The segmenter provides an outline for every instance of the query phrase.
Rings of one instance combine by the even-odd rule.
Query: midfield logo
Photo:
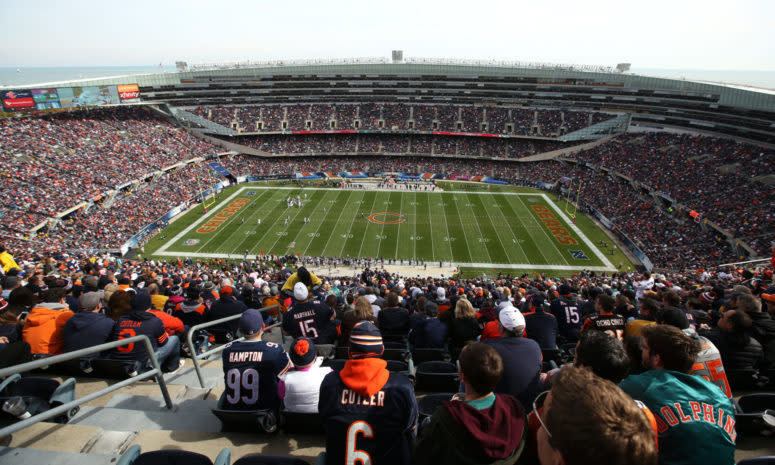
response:
[[[590,258],[585,254],[583,250],[578,250],[568,249],[568,252],[572,255],[573,259],[578,260],[590,260]]]

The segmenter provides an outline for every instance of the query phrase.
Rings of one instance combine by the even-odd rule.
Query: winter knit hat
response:
[[[381,356],[384,351],[383,343],[380,331],[375,325],[368,321],[361,321],[354,326],[351,332],[349,343],[349,355],[351,359],[356,359]]]

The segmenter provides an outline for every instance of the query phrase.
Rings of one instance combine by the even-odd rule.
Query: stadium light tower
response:
[[[393,50],[392,53],[392,62],[395,63],[402,63],[403,61],[403,50]]]
[[[630,71],[631,67],[631,63],[621,63],[617,64],[616,69],[619,73],[624,73]]]

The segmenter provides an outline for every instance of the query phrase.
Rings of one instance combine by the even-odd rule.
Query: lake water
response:
[[[163,66],[129,67],[115,66],[113,67],[62,67],[0,68],[0,86],[22,86],[34,84],[73,80],[77,79],[100,78],[114,76],[166,72],[175,72],[175,66]],[[735,84],[771,89],[775,90],[775,71],[766,71],[744,70],[737,71],[721,70],[690,70],[647,68],[633,68],[632,72],[638,74],[679,79],[697,80]]]

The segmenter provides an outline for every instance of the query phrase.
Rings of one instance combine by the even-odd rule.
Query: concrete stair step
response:
[[[121,455],[103,454],[90,454],[22,448],[6,447],[0,447],[0,464],[38,464],[75,465],[109,465],[115,463]]]
[[[296,434],[291,436],[281,432],[275,435],[265,435],[258,433],[244,433],[226,432],[220,433],[193,431],[161,431],[143,430],[136,435],[132,443],[140,445],[143,451],[177,448],[195,451],[205,455],[214,460],[219,452],[225,447],[229,447],[231,451],[232,463],[243,456],[256,453],[269,454],[288,455],[300,458],[310,463],[315,463],[317,455],[325,450],[325,437],[321,435],[304,435]]]
[[[23,448],[61,452],[73,452],[78,453],[90,451],[92,445],[103,432],[102,428],[88,425],[59,424],[44,422],[40,422],[12,434],[12,439],[9,445],[10,448]],[[0,456],[0,463],[55,463],[53,462],[4,462]]]
[[[127,401],[126,405],[147,408],[138,410],[134,409],[106,407],[93,407],[85,406],[69,423],[75,425],[94,426],[105,430],[124,431],[161,430],[186,431],[221,432],[221,422],[211,413],[209,406],[215,406],[216,402],[210,401],[185,400],[172,411],[158,407],[152,409],[153,403],[160,401],[160,398],[156,399],[148,398],[146,400],[135,398]],[[115,404],[119,404],[121,400],[111,401]]]
[[[187,367],[174,374],[165,374],[164,376],[165,382],[169,385],[176,384],[194,387],[200,387],[199,381],[193,367]],[[210,368],[210,366],[201,368],[201,372],[205,382],[205,387],[209,388],[224,385],[224,376],[221,368]]]
[[[201,399],[178,399],[174,401],[175,407],[171,410],[167,410],[161,396],[122,394],[115,394],[106,404],[105,407],[132,410],[143,410],[154,411],[177,412],[181,411],[188,412],[210,412],[210,409],[215,407],[217,402],[211,400]]]

